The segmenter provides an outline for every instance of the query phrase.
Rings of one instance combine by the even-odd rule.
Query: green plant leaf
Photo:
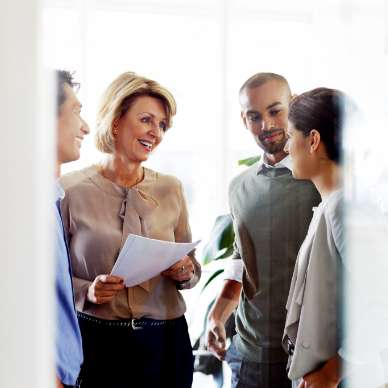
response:
[[[214,258],[214,260],[218,260],[223,259],[230,257],[233,253],[234,252],[233,243],[232,244],[230,247],[226,248],[224,248],[223,252],[218,255],[218,256]]]
[[[212,260],[217,260],[223,257],[223,256],[228,250],[228,248],[226,247],[218,251],[217,255],[212,258]]]
[[[220,269],[216,271],[209,277],[209,278],[202,288],[201,293],[202,293],[209,284],[217,277],[222,273],[224,272],[224,269]]]
[[[202,263],[207,264],[214,260],[216,260],[230,256],[230,250],[233,249],[234,234],[233,227],[232,217],[228,214],[217,217],[208,241],[203,250],[203,258]]]
[[[253,156],[255,157],[251,157],[244,159],[238,161],[238,165],[241,165],[250,166],[257,162],[261,159],[261,156]]]

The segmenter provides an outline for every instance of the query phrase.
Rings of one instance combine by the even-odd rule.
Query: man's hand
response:
[[[195,270],[193,262],[189,256],[185,256],[172,266],[166,270],[162,272],[162,275],[170,278],[175,281],[180,282],[190,281],[194,276],[194,272]]]
[[[57,376],[56,377],[56,388],[64,388],[63,385]]]
[[[207,348],[220,360],[224,360],[226,352],[226,336],[225,327],[224,323],[220,321],[210,320],[208,325],[207,340]]]
[[[104,274],[105,275],[98,275],[88,289],[87,298],[90,302],[97,304],[101,304],[110,302],[116,295],[120,291],[125,288],[122,278],[116,276]]]
[[[242,284],[234,280],[225,280],[224,285],[211,310],[209,313],[207,331],[207,347],[218,359],[222,360],[225,358],[226,350],[226,340],[225,323],[231,315],[237,306],[239,301]]]

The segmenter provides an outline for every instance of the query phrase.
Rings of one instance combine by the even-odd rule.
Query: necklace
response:
[[[144,168],[142,167],[138,170],[137,175],[135,180],[131,177],[121,177],[117,175],[112,171],[107,169],[100,165],[99,168],[99,172],[102,176],[118,185],[126,188],[130,188],[137,185],[139,183],[143,180],[144,176]]]

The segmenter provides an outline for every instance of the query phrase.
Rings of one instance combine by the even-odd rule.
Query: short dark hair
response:
[[[247,80],[244,83],[241,87],[239,91],[239,95],[240,95],[247,89],[251,89],[259,87],[266,83],[266,82],[276,80],[284,84],[290,89],[288,82],[284,77],[278,74],[269,72],[262,72],[253,75]]]
[[[57,104],[57,116],[59,113],[60,108],[63,103],[64,103],[65,99],[64,85],[67,84],[72,88],[78,89],[80,85],[80,84],[74,81],[74,72],[70,72],[65,70],[57,70],[55,72],[56,78],[56,82]]]
[[[320,87],[304,93],[296,97],[290,102],[289,113],[289,120],[294,125],[295,129],[301,131],[307,137],[313,128],[319,132],[329,158],[338,164],[341,162],[342,139],[342,135],[345,117],[349,107],[355,107],[348,97],[342,92],[336,89]]]

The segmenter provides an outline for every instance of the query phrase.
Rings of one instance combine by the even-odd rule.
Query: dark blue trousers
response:
[[[131,327],[111,327],[84,319],[79,318],[80,327],[83,341],[84,359],[80,374],[81,388],[154,388],[158,387],[181,388],[191,388],[193,376],[193,359],[192,350],[185,318],[183,316],[175,320],[173,324],[151,327],[146,327],[136,331]]]

